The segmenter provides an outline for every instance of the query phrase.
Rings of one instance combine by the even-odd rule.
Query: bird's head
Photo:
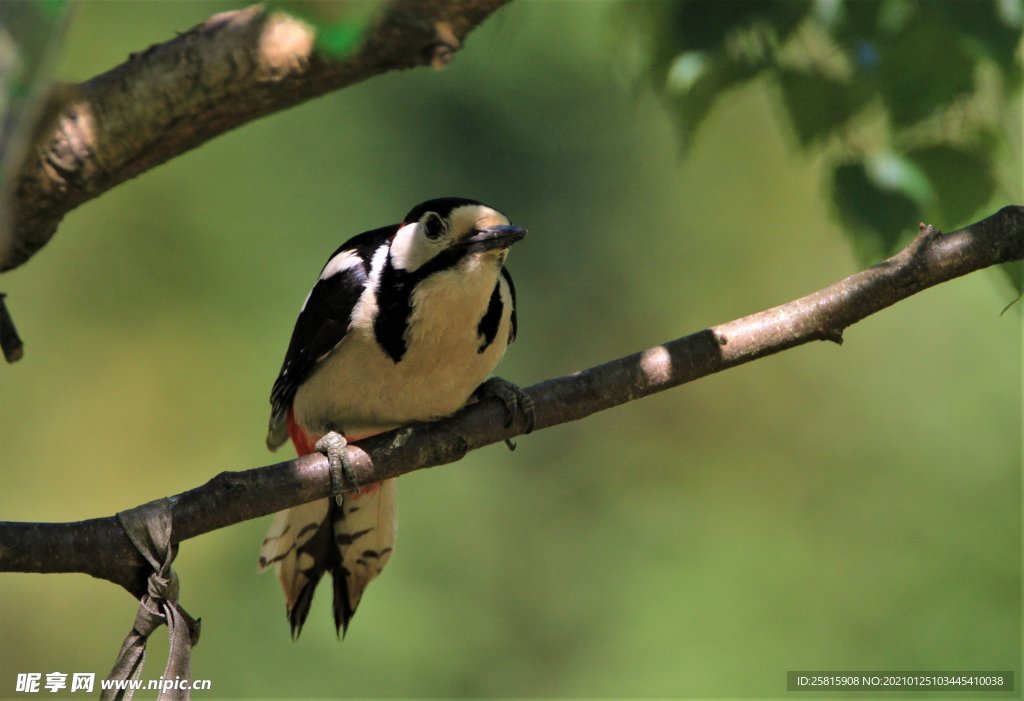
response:
[[[467,259],[493,260],[500,269],[510,247],[526,235],[526,229],[511,225],[506,216],[481,202],[459,198],[440,198],[419,204],[408,213],[394,235],[391,245],[391,259],[396,268],[412,272],[441,257],[451,266]]]

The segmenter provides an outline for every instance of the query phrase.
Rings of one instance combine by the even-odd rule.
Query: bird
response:
[[[274,451],[290,439],[299,455],[323,451],[329,458],[336,497],[307,503],[276,514],[259,551],[259,570],[275,569],[284,594],[292,638],[297,639],[307,618],[316,587],[325,573],[332,575],[334,625],[340,639],[345,635],[367,585],[380,574],[394,552],[397,527],[396,479],[358,486],[345,457],[344,445],[411,423],[437,420],[452,414],[474,399],[495,395],[505,403],[509,426],[518,410],[526,416],[528,433],[533,427],[533,407],[528,395],[510,382],[489,376],[517,335],[516,290],[505,262],[511,246],[526,237],[527,229],[511,224],[507,216],[475,199],[444,197],[417,204],[398,223],[364,232],[346,241],[328,259],[301,308],[270,398],[271,412],[266,443]],[[341,473],[358,488],[341,495]]]

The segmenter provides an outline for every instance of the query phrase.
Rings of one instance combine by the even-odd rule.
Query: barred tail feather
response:
[[[331,547],[330,518],[331,500],[323,499],[277,513],[260,550],[259,559],[260,572],[272,566],[276,571],[285,596],[287,614],[291,623],[292,637],[297,638],[308,612],[316,586],[325,571],[332,568],[337,560],[336,549]]]
[[[340,507],[331,499],[320,500],[277,513],[261,548],[259,560],[261,571],[272,566],[276,569],[284,592],[293,638],[297,638],[307,617],[315,589],[325,572],[330,572],[333,579],[333,602],[335,625],[341,634],[346,630],[366,587],[382,570],[394,549],[397,520],[395,480],[387,480],[378,484],[366,485],[359,494],[346,494]]]
[[[335,512],[334,533],[341,564],[334,572],[334,608],[335,624],[342,632],[346,630],[367,585],[380,574],[393,553],[396,538],[397,522],[396,480],[390,479],[364,488],[359,494],[345,495],[343,506]]]

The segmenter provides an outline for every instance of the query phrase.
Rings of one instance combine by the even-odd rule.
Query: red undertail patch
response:
[[[288,433],[299,456],[316,453],[316,444],[320,436],[307,432],[295,421],[293,408],[289,408],[287,415],[287,421]],[[380,482],[361,485],[357,493],[348,498],[367,496],[379,489]]]
[[[287,414],[287,423],[288,433],[299,456],[316,452],[315,446],[319,437],[312,434],[308,433],[297,424],[294,417],[294,409],[290,407]]]

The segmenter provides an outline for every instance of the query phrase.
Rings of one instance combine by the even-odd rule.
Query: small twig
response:
[[[1019,293],[1017,296],[1004,306],[1000,313],[1000,316],[1003,316],[1004,314],[1024,297],[1024,293]]]
[[[1024,206],[1010,206],[969,227],[943,236],[934,230],[923,232],[908,248],[884,262],[803,298],[730,322],[571,375],[542,382],[526,390],[534,402],[537,430],[580,418],[813,340],[838,340],[846,327],[926,288],[988,266],[1024,258]],[[220,474],[202,486],[171,497],[175,543],[227,526],[332,494],[327,458],[317,454],[266,467]],[[45,572],[83,572],[115,582],[137,595],[143,590],[148,569],[113,517],[73,523],[0,523],[0,571]],[[506,428],[504,404],[490,398],[469,406],[447,420],[399,429],[347,447],[349,459],[359,481],[365,484],[461,459],[469,451],[522,434],[528,428],[522,416]]]
[[[7,308],[5,300],[6,296],[5,293],[0,292],[0,347],[8,363],[12,363],[21,359],[23,355],[23,344],[18,334],[12,318]]]

